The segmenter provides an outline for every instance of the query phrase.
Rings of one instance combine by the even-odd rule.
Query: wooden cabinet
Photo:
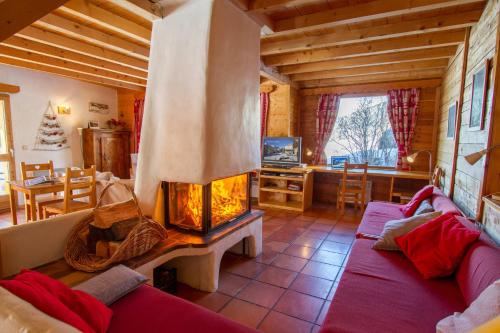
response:
[[[103,172],[108,171],[112,172],[114,176],[124,179],[130,178],[130,131],[126,130],[98,129],[83,129],[82,134],[84,167],[87,168],[92,165],[96,165],[96,170]]]

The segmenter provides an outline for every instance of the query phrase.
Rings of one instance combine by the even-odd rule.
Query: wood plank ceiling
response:
[[[262,58],[261,75],[283,82],[291,81],[303,88],[414,80],[439,80],[459,44],[463,43],[467,29],[478,21],[487,0],[244,0],[231,0],[262,26],[261,52]],[[152,21],[161,16],[161,7],[152,0],[70,0],[65,4],[12,36],[0,41],[0,63],[43,71],[104,85],[139,90],[145,90]]]

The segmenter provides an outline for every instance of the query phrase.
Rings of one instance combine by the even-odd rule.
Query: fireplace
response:
[[[215,180],[206,185],[193,184],[176,182],[162,182],[162,188],[164,196],[165,218],[165,222],[166,226],[173,226],[184,230],[193,231],[206,234],[231,222],[234,222],[250,213],[250,173],[245,173],[236,176]]]

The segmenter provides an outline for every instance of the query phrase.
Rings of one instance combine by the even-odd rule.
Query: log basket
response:
[[[128,187],[124,185],[131,195],[136,207],[140,221],[130,232],[117,249],[109,258],[100,257],[90,252],[87,246],[86,238],[89,228],[89,224],[93,222],[95,217],[95,209],[104,209],[101,205],[102,200],[108,188],[114,184],[109,184],[102,192],[98,202],[94,211],[84,218],[73,227],[65,247],[64,257],[67,263],[72,267],[78,270],[88,272],[94,272],[103,270],[113,265],[141,255],[147,252],[159,242],[167,238],[167,234],[164,227],[143,215],[138,203],[135,193]]]

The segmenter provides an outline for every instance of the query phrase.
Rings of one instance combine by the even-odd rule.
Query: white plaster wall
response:
[[[101,127],[106,127],[106,120],[117,117],[117,90],[72,79],[46,73],[8,66],[0,65],[0,82],[19,86],[21,90],[18,94],[10,94],[12,123],[14,143],[16,168],[16,177],[20,178],[19,162],[24,161],[30,163],[38,163],[53,160],[55,168],[63,168],[71,166],[82,166],[82,155],[80,147],[80,139],[77,129],[79,127],[87,127],[88,120],[98,120]],[[58,119],[68,138],[70,148],[56,151],[39,151],[33,150],[38,128],[50,99],[57,114],[57,104],[66,104],[71,107],[71,115],[58,115]],[[105,103],[110,106],[110,115],[102,115],[88,111],[89,102]]]

